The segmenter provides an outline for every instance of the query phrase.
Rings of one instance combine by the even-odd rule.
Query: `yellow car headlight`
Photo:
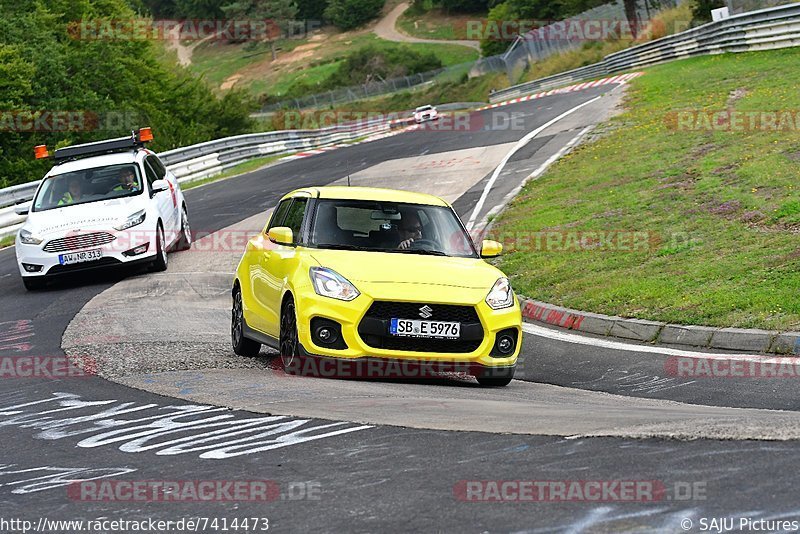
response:
[[[346,279],[331,269],[320,267],[310,267],[310,275],[316,294],[345,301],[351,301],[361,294],[354,285]]]
[[[512,289],[509,281],[506,277],[502,277],[497,280],[487,296],[485,300],[489,307],[496,310],[506,308],[512,306],[514,297]]]

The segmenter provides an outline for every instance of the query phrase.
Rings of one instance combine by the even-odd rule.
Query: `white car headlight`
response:
[[[514,297],[512,288],[508,279],[504,277],[502,277],[497,280],[487,296],[485,300],[489,307],[496,310],[506,308],[512,306],[514,301]]]
[[[351,301],[361,294],[352,283],[331,269],[320,267],[310,267],[310,275],[316,294],[345,301]]]
[[[21,229],[19,233],[20,241],[25,244],[36,245],[41,244],[43,240],[42,238],[25,229]]]
[[[145,209],[135,213],[129,217],[122,223],[114,228],[119,231],[122,231],[132,227],[143,223],[146,217],[146,213]]]

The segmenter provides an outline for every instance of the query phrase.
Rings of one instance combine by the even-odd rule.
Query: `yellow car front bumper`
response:
[[[350,302],[320,296],[312,291],[303,291],[295,295],[299,341],[308,354],[340,359],[374,358],[407,361],[461,363],[482,368],[506,368],[515,366],[520,350],[522,337],[520,308],[515,298],[512,307],[494,311],[485,302],[487,290],[434,285],[354,282],[362,294]],[[459,306],[467,311],[473,309],[480,325],[480,339],[475,338],[472,342],[438,340],[431,342],[426,338],[414,338],[406,343],[392,339],[393,348],[381,347],[374,336],[363,335],[365,318],[375,319],[367,314],[375,301],[404,304],[429,305],[433,310],[432,320],[447,320],[436,314],[443,307]],[[341,324],[341,336],[346,346],[338,349],[327,347],[312,335],[312,321],[317,317]],[[516,342],[512,353],[502,357],[495,349],[497,334],[503,330],[516,332]],[[416,315],[399,318],[420,319]]]

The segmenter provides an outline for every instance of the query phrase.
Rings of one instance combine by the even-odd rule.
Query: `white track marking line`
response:
[[[666,356],[678,356],[687,358],[717,360],[768,363],[784,363],[788,361],[796,362],[798,358],[794,356],[778,357],[743,354],[730,354],[708,353],[646,345],[641,345],[595,338],[554,330],[529,323],[523,323],[522,327],[524,332],[541,337],[569,343],[592,346],[609,349],[629,352],[650,353]]]
[[[484,205],[490,191],[505,166],[512,156],[545,129],[578,110],[600,99],[600,95],[589,100],[570,109],[525,135],[506,155],[495,170],[486,185],[483,192],[470,217],[467,226],[467,230],[471,231],[475,223],[476,219]]]
[[[498,214],[521,190],[530,180],[538,178],[542,174],[556,161],[575,146],[587,132],[594,128],[594,124],[586,127],[568,142],[556,153],[549,158],[532,172],[519,184],[512,190],[496,205],[490,209],[478,225],[473,228],[477,233],[487,227],[489,216]]]

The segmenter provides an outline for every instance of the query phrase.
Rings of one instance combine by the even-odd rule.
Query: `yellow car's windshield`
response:
[[[319,248],[344,249],[383,252],[410,253],[463,257],[477,257],[473,243],[452,209],[442,206],[383,202],[363,200],[319,200],[311,226],[310,245]]]

